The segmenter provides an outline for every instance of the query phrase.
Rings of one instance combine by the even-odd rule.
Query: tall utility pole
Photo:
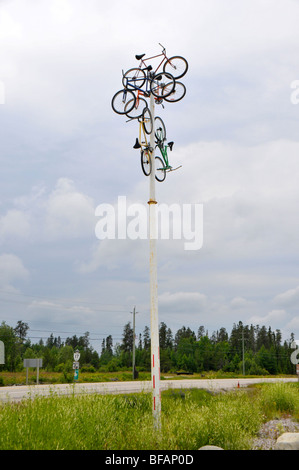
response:
[[[242,329],[242,354],[243,370],[243,375],[245,375],[245,361],[244,346],[244,332]]]
[[[130,313],[133,313],[133,358],[132,362],[133,374],[133,379],[135,379],[135,314],[138,313],[135,308],[134,306],[133,312]]]
[[[155,192],[155,156],[154,152],[155,146],[155,127],[154,123],[155,119],[155,104],[153,95],[151,92],[150,99],[150,109],[153,121],[153,126],[150,138],[150,144],[151,150],[150,154],[152,166],[152,170],[149,177],[149,226],[150,256],[150,313],[151,335],[151,369],[152,391],[152,399],[153,413],[155,425],[158,430],[161,426],[161,405],[160,382],[160,366],[159,343],[158,310],[157,276],[157,256],[156,243],[157,235],[156,204],[157,204]]]

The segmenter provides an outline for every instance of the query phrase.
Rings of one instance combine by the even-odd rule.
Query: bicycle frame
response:
[[[162,48],[162,53],[154,56],[143,59],[143,58],[140,59],[139,68],[142,68],[142,66],[147,67],[146,62],[152,59],[155,59],[159,57],[163,56],[163,59],[155,70],[154,72],[156,75],[156,73],[159,69],[165,60],[168,60],[168,58],[166,55],[166,50],[164,46],[162,46],[159,42],[159,44]]]
[[[128,78],[125,79],[126,81],[124,85],[127,89],[128,85],[136,91],[137,91],[139,98],[139,94],[141,94],[146,97],[150,97],[150,85],[149,85],[152,80],[151,74],[148,72],[145,78],[146,84],[145,82],[146,87],[145,90],[135,84],[135,82],[140,81],[138,82],[144,81],[144,77],[139,78],[137,77],[132,79]],[[123,71],[123,75],[124,77],[124,73]]]
[[[172,168],[169,164],[168,153],[167,151],[168,147],[171,151],[172,150],[173,142],[170,142],[166,145],[165,145],[161,142],[160,141],[157,145],[158,149],[159,147],[160,152],[165,164],[165,169],[167,170],[171,170]]]
[[[143,150],[147,150],[151,152],[152,150],[146,136],[146,133],[144,127],[144,122],[142,119],[138,118],[139,124],[139,136],[140,137],[136,138],[136,141],[133,147],[133,148],[137,149],[140,148],[142,153]]]

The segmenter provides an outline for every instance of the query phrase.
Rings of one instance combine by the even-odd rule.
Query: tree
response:
[[[172,333],[170,328],[167,328],[167,325],[163,322],[160,323],[159,334],[159,339],[160,349],[165,349],[172,348],[173,344]]]
[[[20,340],[23,343],[27,335],[27,332],[29,328],[28,324],[18,320],[17,325],[14,329],[16,335]]]
[[[145,350],[150,350],[151,345],[150,334],[150,330],[148,326],[145,326],[143,334],[143,346]]]
[[[106,341],[104,338],[102,341],[102,347],[100,360],[101,364],[105,365],[106,364],[112,359],[113,355],[113,343],[112,336],[110,335],[106,337]]]
[[[205,330],[204,326],[200,326],[198,329],[197,339],[200,340],[201,337],[204,336],[205,336]]]
[[[127,352],[132,352],[133,348],[133,329],[131,328],[131,324],[129,321],[124,327],[123,331],[123,335],[121,347],[121,350],[126,353]]]
[[[196,337],[195,333],[188,327],[187,329],[184,325],[182,328],[178,330],[175,336],[174,345],[176,350],[178,348],[180,341],[184,338],[193,338],[196,342]]]

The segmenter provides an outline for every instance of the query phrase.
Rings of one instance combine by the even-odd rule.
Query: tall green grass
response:
[[[209,444],[217,445],[225,449],[237,450],[250,449],[251,441],[260,427],[264,418],[265,412],[273,402],[274,393],[272,385],[256,391],[253,395],[241,390],[234,392],[214,395],[202,390],[177,391],[171,390],[162,394],[162,430],[159,434],[154,429],[151,405],[151,395],[146,393],[133,395],[105,395],[59,396],[54,393],[48,397],[39,397],[28,399],[16,404],[8,403],[0,405],[0,449],[59,450],[63,449],[84,450],[195,450],[204,445]],[[295,412],[299,408],[298,389],[284,384],[279,395],[291,396],[289,404]]]
[[[262,386],[260,396],[261,405],[264,412],[269,418],[274,418],[278,417],[282,414],[289,414],[294,415],[295,419],[299,419],[299,388],[298,383],[287,384],[281,383],[275,383],[268,387]]]

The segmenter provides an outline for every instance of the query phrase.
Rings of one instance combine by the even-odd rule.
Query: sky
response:
[[[165,122],[168,139],[175,142],[170,158],[173,166],[182,166],[156,185],[157,204],[201,206],[203,242],[199,250],[186,250],[182,239],[157,240],[159,322],[164,322],[174,333],[184,325],[196,332],[202,324],[210,335],[224,326],[229,334],[234,323],[264,325],[281,331],[285,340],[292,334],[299,340],[299,228],[298,213],[299,191],[299,103],[298,26],[299,0],[219,0],[153,1],[147,6],[135,1],[57,0],[0,0],[0,162],[0,320],[14,327],[20,319],[30,325],[28,335],[34,343],[53,334],[62,338],[89,332],[92,346],[100,352],[102,339],[111,334],[115,344],[121,340],[124,325],[133,319],[132,311],[136,308],[136,335],[150,325],[149,239],[99,239],[96,235],[96,208],[105,203],[116,209],[120,197],[126,198],[127,204],[147,205],[150,181],[141,171],[139,151],[132,148],[138,133],[138,123],[112,112],[111,98],[122,86],[122,71],[139,65],[134,54],[158,55],[163,44],[168,56],[180,55],[187,59],[190,68],[181,80],[188,90],[182,101],[155,106],[155,111]]]

